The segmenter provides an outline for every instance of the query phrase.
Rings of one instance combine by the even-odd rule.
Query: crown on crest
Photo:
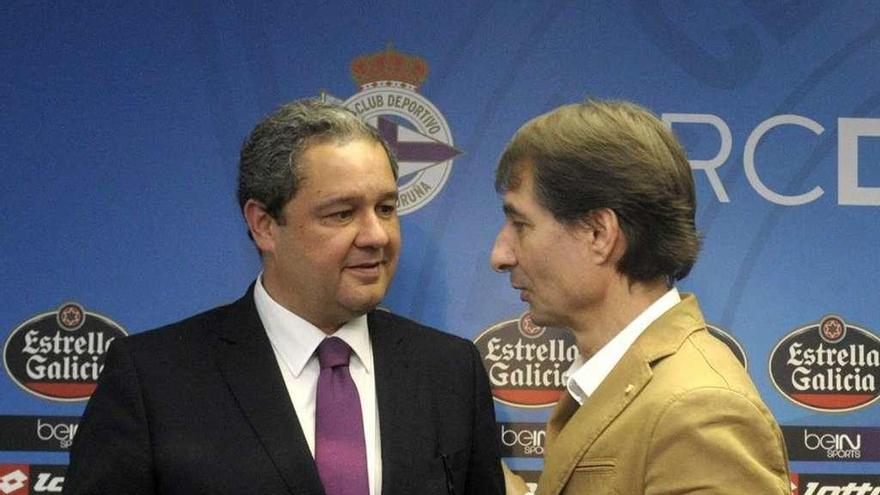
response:
[[[404,87],[411,90],[416,91],[428,76],[428,66],[424,59],[396,51],[390,42],[384,51],[358,57],[351,63],[351,74],[354,80],[364,89],[387,86],[396,87]]]

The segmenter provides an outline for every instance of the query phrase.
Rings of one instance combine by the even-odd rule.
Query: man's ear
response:
[[[260,252],[265,253],[274,253],[275,249],[275,238],[277,222],[266,210],[264,205],[260,202],[250,198],[245,204],[243,208],[243,214],[248,226],[249,231]]]
[[[591,211],[586,222],[591,228],[589,240],[591,252],[599,263],[610,262],[616,264],[625,251],[626,240],[620,227],[619,218],[614,210],[607,208],[601,208]]]

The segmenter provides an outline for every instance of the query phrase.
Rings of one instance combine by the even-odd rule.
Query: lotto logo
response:
[[[29,465],[0,465],[0,494],[7,495],[28,495]]]
[[[824,484],[817,482],[811,482],[807,484],[803,495],[874,495],[880,492],[880,486],[870,484],[866,482],[860,483],[850,482],[844,485],[834,485]]]
[[[838,474],[814,474],[792,473],[792,481],[795,486],[792,492],[793,495],[880,495],[880,476],[872,475]]]
[[[59,476],[50,472],[42,472],[35,475],[35,481],[32,490],[33,494],[46,493],[61,493],[64,481],[64,476]]]
[[[22,495],[53,494],[62,492],[66,471],[66,465],[50,465],[0,464],[0,495]]]

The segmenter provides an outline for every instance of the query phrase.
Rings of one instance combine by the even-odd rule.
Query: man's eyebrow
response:
[[[522,216],[520,212],[512,205],[508,203],[504,203],[502,207],[503,212],[507,217],[514,216]]]
[[[362,200],[362,195],[356,194],[341,194],[339,195],[333,196],[321,199],[315,205],[315,209],[322,209],[339,204],[350,204]]]
[[[325,198],[317,202],[315,206],[316,209],[322,209],[334,206],[340,204],[354,204],[364,202],[367,196],[360,192],[353,192],[351,193],[343,193],[338,195]],[[392,200],[396,201],[398,198],[398,190],[389,190],[380,196],[380,201]]]

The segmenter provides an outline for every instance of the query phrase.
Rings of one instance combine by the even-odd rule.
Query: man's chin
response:
[[[384,290],[378,290],[374,292],[355,294],[341,297],[339,301],[340,305],[347,309],[353,316],[360,316],[376,308],[380,303],[385,294]]]

